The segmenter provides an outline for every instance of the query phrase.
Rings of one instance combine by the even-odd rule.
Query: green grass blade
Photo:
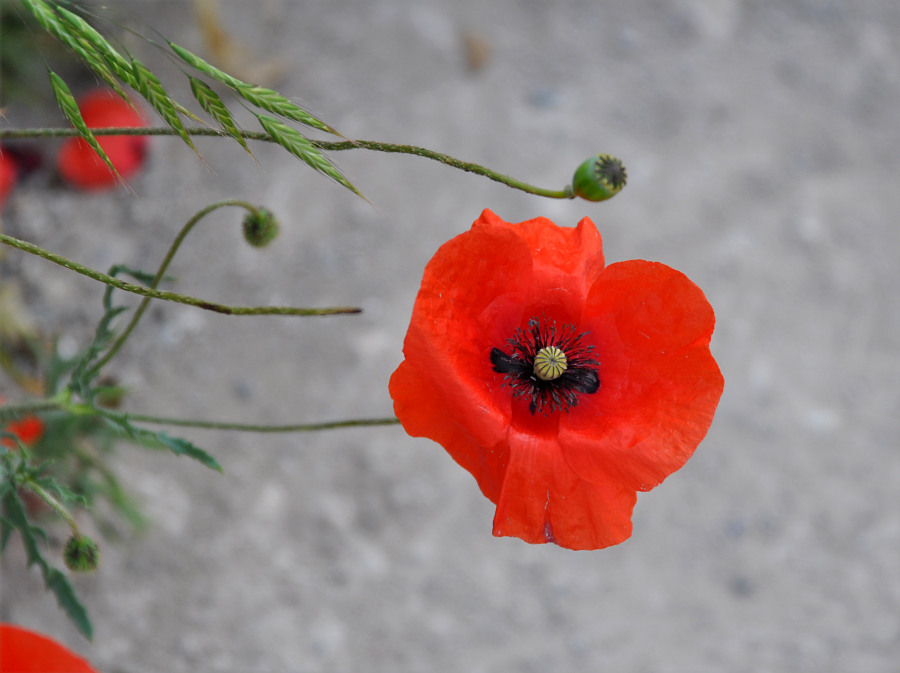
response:
[[[42,0],[24,0],[25,4],[32,12],[42,27],[62,42],[80,57],[82,61],[117,92],[121,96],[125,97],[124,92],[105,61],[104,55],[94,40],[89,38],[87,33],[82,29],[82,25],[100,37],[100,42],[105,42],[102,37],[81,18],[61,7],[57,7],[56,11]],[[131,84],[126,78],[126,83]],[[122,76],[116,71],[116,75]]]
[[[196,69],[223,83],[232,88],[236,89],[245,83],[240,80],[229,75],[223,71],[216,68],[200,57],[181,46],[169,41],[169,45],[178,56],[184,61]]]
[[[137,89],[137,81],[129,60],[123,56],[95,29],[81,17],[62,7],[57,7],[57,11],[62,19],[68,26],[70,30],[82,40],[91,46],[94,51],[99,55],[119,78],[133,88]]]
[[[317,171],[331,178],[343,186],[349,189],[361,197],[365,198],[321,152],[314,144],[295,129],[272,117],[265,115],[256,115],[262,126],[273,140]]]
[[[181,138],[200,156],[197,150],[179,118],[175,103],[166,92],[158,78],[145,66],[135,59],[131,59],[132,67],[136,79],[137,89],[149,104],[158,112],[169,127],[176,131]]]
[[[84,121],[75,99],[65,82],[54,71],[49,71],[51,85],[54,95],[64,114],[80,135],[91,147],[123,184],[124,182],[117,170],[98,142],[96,138]]]
[[[201,106],[223,129],[229,135],[239,142],[248,153],[252,154],[245,140],[242,136],[229,110],[214,90],[201,80],[193,77],[189,77],[192,92]]]
[[[213,66],[200,57],[186,49],[170,41],[169,45],[180,58],[191,66],[233,89],[247,101],[260,108],[296,122],[342,137],[334,128],[322,121],[277,92],[266,88],[249,84],[238,79]]]
[[[342,137],[342,135],[330,126],[312,115],[277,92],[263,87],[243,84],[235,89],[239,95],[254,105],[285,118],[328,133]]]

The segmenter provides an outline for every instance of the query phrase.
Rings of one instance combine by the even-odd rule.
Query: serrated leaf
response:
[[[181,455],[189,457],[200,462],[209,468],[223,473],[223,471],[219,463],[210,454],[184,439],[172,437],[162,432],[152,433],[161,444],[177,455]]]
[[[6,521],[20,533],[26,553],[28,565],[38,565],[42,573],[46,587],[54,593],[60,606],[72,620],[79,630],[88,640],[92,640],[93,632],[91,623],[85,608],[78,599],[71,585],[63,573],[50,565],[42,555],[36,534],[46,535],[42,528],[31,525],[28,521],[24,505],[16,490],[11,490],[5,494],[2,503]]]
[[[343,137],[338,131],[277,92],[263,87],[250,84],[232,76],[217,68],[190,51],[170,41],[169,45],[181,59],[193,67],[235,90],[243,98],[254,105],[268,111],[286,118],[331,134]]]
[[[72,621],[85,638],[92,641],[93,635],[93,628],[86,609],[78,599],[73,588],[64,574],[58,568],[50,567],[45,577],[45,584],[54,594],[59,605]]]
[[[80,135],[118,178],[124,185],[124,181],[120,176],[116,168],[103,150],[96,138],[84,121],[75,99],[68,87],[60,77],[53,71],[49,71],[52,90],[60,107],[67,118]]]
[[[163,432],[156,432],[135,426],[128,421],[126,416],[100,411],[101,415],[123,431],[128,437],[137,442],[145,445],[168,449],[174,454],[191,458],[210,468],[222,473],[223,471],[219,463],[210,454],[184,439],[171,437]]]
[[[201,106],[223,129],[229,135],[239,142],[248,153],[252,154],[245,140],[242,136],[229,111],[216,92],[200,79],[189,77],[192,92]]]
[[[136,78],[137,89],[149,104],[158,112],[169,127],[176,131],[181,138],[200,156],[197,150],[185,129],[177,113],[175,103],[166,92],[158,78],[145,66],[135,59],[131,59],[132,68]]]
[[[361,197],[365,198],[321,152],[314,144],[295,129],[272,117],[261,115],[256,115],[265,130],[273,140],[316,170],[331,178],[343,186],[349,189]]]

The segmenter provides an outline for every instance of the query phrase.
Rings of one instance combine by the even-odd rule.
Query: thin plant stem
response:
[[[241,200],[230,199],[214,203],[204,208],[189,219],[172,243],[164,259],[148,288],[156,290],[176,253],[183,241],[197,223],[208,214],[220,208],[230,206],[242,207],[252,213],[258,213],[258,209],[253,205]],[[135,311],[130,321],[123,331],[103,356],[94,364],[87,376],[94,375],[110,360],[115,356],[127,340],[144,313],[152,298],[146,295]]]
[[[71,529],[73,535],[77,537],[81,537],[80,531],[75,520],[63,504],[44,488],[40,484],[30,479],[23,484],[23,486],[37,495],[63,519]]]
[[[418,156],[439,162],[462,171],[473,173],[527,193],[548,198],[571,199],[575,197],[570,189],[552,190],[534,186],[475,163],[463,161],[448,155],[418,146],[363,140],[331,141],[310,140],[314,146],[323,151],[341,151],[359,149],[382,152],[408,154]],[[65,128],[46,128],[44,129],[0,129],[0,139],[56,137],[80,137],[77,130]],[[112,128],[90,129],[95,136],[123,135],[164,136],[178,135],[176,131],[167,127],[128,128]],[[185,129],[189,136],[205,136],[230,137],[213,128],[191,127]],[[239,130],[241,137],[253,141],[275,142],[267,133]]]
[[[4,234],[0,234],[0,243],[5,244],[43,258],[65,268],[103,283],[111,287],[146,297],[166,300],[189,305],[223,314],[236,315],[271,315],[316,316],[360,313],[363,309],[356,307],[341,307],[307,308],[276,306],[261,307],[259,306],[247,307],[223,305],[187,295],[153,289],[147,286],[130,283],[80,264],[61,255],[53,253],[33,244]]]
[[[130,422],[135,422],[205,429],[266,433],[304,432],[357,427],[389,425],[399,424],[398,418],[352,419],[340,421],[304,424],[274,425],[249,424],[181,419],[135,414],[125,414],[121,416]]]

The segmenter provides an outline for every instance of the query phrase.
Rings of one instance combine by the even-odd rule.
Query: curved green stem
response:
[[[534,186],[475,163],[463,161],[442,153],[417,146],[363,140],[331,141],[311,140],[312,144],[323,151],[340,151],[360,149],[390,153],[410,154],[433,160],[463,171],[479,175],[521,191],[543,197],[561,199],[570,199],[575,198],[570,189],[552,190]],[[45,129],[0,129],[0,139],[55,137],[79,137],[77,130],[65,128],[47,128]],[[91,129],[95,136],[121,135],[172,136],[178,133],[167,127],[115,128]],[[193,136],[207,136],[230,137],[215,129],[200,127],[186,128],[187,134]],[[274,142],[273,138],[264,132],[253,132],[240,130],[240,135],[247,140]]]
[[[230,206],[242,207],[252,213],[258,213],[258,209],[253,205],[241,200],[230,199],[214,203],[204,208],[188,220],[174,240],[156,274],[148,287],[155,290],[158,286],[178,249],[188,234],[199,221],[208,214],[220,208]],[[115,356],[127,340],[143,315],[151,300],[150,296],[145,296],[135,311],[130,321],[123,331],[102,357],[94,365],[88,373],[89,376],[95,374],[110,360]]]
[[[298,316],[352,314],[360,313],[362,309],[355,307],[303,308],[275,306],[263,307],[255,306],[251,307],[229,306],[178,293],[156,290],[146,286],[125,282],[115,277],[84,266],[65,257],[46,250],[38,246],[4,234],[0,234],[0,242],[13,247],[43,258],[56,264],[115,288],[146,297],[166,300],[189,305],[220,313],[232,315],[291,315]]]
[[[78,526],[74,518],[61,502],[34,480],[29,479],[21,485],[25,488],[33,492],[50,507],[65,521],[72,531],[72,534],[77,537],[81,536]]]

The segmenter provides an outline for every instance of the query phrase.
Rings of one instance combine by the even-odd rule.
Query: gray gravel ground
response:
[[[348,136],[425,145],[549,187],[562,187],[577,164],[596,151],[614,152],[628,164],[630,185],[608,204],[547,201],[418,158],[350,152],[335,157],[372,205],[315,175],[277,147],[256,147],[260,167],[225,141],[199,140],[209,172],[177,140],[159,140],[134,195],[97,196],[21,189],[4,216],[6,229],[99,269],[116,262],[152,268],[189,215],[214,200],[238,196],[265,204],[281,216],[284,235],[264,253],[242,245],[235,213],[216,214],[191,237],[172,268],[183,291],[231,304],[362,305],[366,313],[356,318],[228,318],[174,305],[157,306],[113,369],[132,389],[128,408],[148,413],[279,423],[390,415],[387,379],[401,358],[400,348],[423,266],[441,243],[467,228],[485,206],[511,221],[542,215],[568,225],[589,214],[602,230],[608,260],[650,258],[682,270],[705,290],[719,317],[712,347],[727,381],[717,418],[694,458],[659,489],[639,497],[632,540],[609,550],[579,553],[490,536],[493,507],[439,446],[393,427],[286,436],[185,432],[221,459],[224,477],[185,460],[125,448],[118,465],[154,523],[143,537],[105,546],[101,572],[75,580],[95,620],[95,643],[82,641],[15,552],[5,565],[2,602],[8,617],[67,641],[107,673],[206,672],[542,671],[888,673],[900,670],[899,282],[900,6],[892,0],[674,0],[670,2],[417,0],[222,2],[222,21],[258,62],[278,58],[286,67],[278,90],[297,97]],[[28,288],[41,326],[63,331],[72,345],[87,337],[100,309],[98,285],[17,253],[11,261]],[[129,2],[127,12],[187,47],[204,50],[188,2]],[[480,35],[493,49],[483,70],[465,68],[464,34]],[[178,72],[158,52],[136,41],[134,51],[180,84]]]

